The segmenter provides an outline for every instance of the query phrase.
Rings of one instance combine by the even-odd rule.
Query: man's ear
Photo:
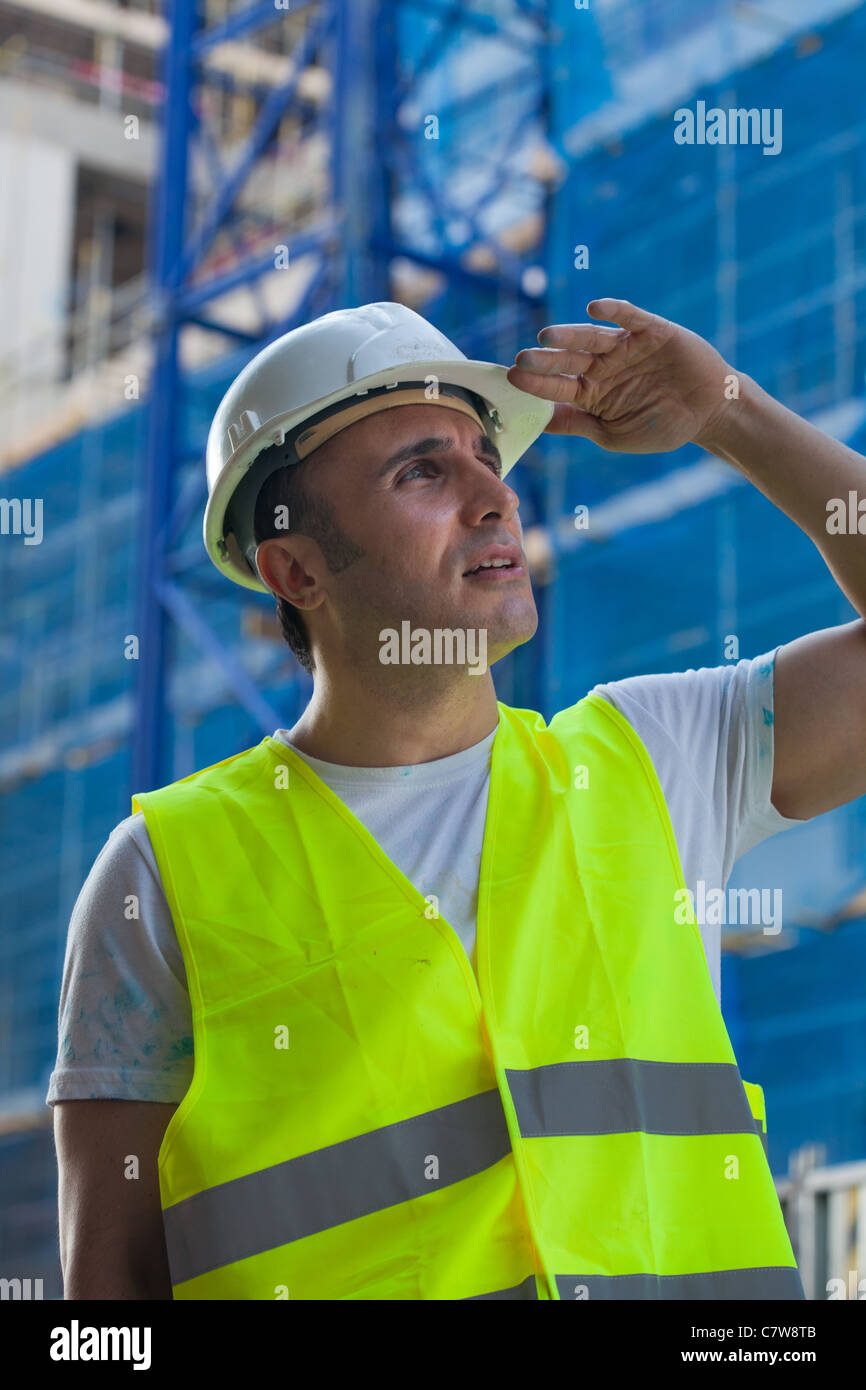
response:
[[[273,537],[259,543],[256,550],[256,565],[265,583],[272,592],[290,600],[301,610],[310,611],[320,606],[327,594],[318,577],[324,574],[326,567],[318,545],[310,537],[293,535],[284,537]]]

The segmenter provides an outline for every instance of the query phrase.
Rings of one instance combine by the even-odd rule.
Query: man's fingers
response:
[[[586,437],[600,447],[610,449],[613,445],[604,423],[595,416],[581,409],[573,404],[559,403],[554,406],[554,412],[544,432],[553,434]]]
[[[557,402],[573,401],[580,388],[578,377],[559,374],[553,375],[546,375],[512,366],[507,369],[508,380],[517,388],[545,399]]]
[[[587,312],[596,318],[604,319],[632,331],[639,331],[650,326],[658,317],[625,300],[609,298],[592,300],[587,306]]]
[[[546,433],[587,437],[601,447],[608,449],[613,447],[605,423],[596,416],[581,408],[575,402],[587,398],[585,394],[588,385],[579,376],[545,375],[510,367],[507,371],[508,380],[518,388],[554,402],[554,412],[546,427]]]
[[[596,359],[596,354],[578,349],[544,348],[521,349],[515,356],[515,363],[519,370],[535,374],[548,375],[557,374],[575,376],[585,372]]]
[[[609,353],[621,342],[625,341],[628,335],[623,329],[591,324],[558,324],[545,327],[537,336],[543,348],[560,348],[597,354]]]

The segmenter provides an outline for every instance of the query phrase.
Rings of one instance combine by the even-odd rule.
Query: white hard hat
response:
[[[553,404],[512,386],[502,365],[468,359],[455,345],[416,312],[398,303],[380,302],[326,314],[281,336],[258,353],[238,375],[219,404],[208,434],[206,460],[208,499],[204,519],[204,541],[210,559],[227,577],[246,588],[270,592],[255,569],[254,506],[263,482],[277,469],[299,461],[328,438],[373,411],[410,403],[438,404],[473,414],[495,441],[501,454],[503,478],[545,428],[553,412]],[[254,467],[256,458],[267,449],[269,456]],[[285,444],[276,460],[271,448]]]

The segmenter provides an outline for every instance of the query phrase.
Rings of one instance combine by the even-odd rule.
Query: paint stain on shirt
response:
[[[166,1067],[170,1067],[173,1063],[193,1055],[193,1038],[190,1034],[173,1041],[166,1054]]]

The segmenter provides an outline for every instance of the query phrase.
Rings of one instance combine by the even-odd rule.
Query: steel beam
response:
[[[131,792],[149,790],[160,783],[164,765],[166,698],[166,616],[156,588],[164,567],[163,522],[170,509],[173,460],[176,447],[179,388],[179,323],[169,308],[177,285],[177,268],[183,243],[188,166],[190,47],[195,27],[195,9],[191,0],[169,0],[169,39],[164,58],[165,108],[159,179],[155,188],[151,274],[161,321],[154,345],[154,363],[150,387],[141,554],[138,627],[139,651],[135,728],[131,764]]]

